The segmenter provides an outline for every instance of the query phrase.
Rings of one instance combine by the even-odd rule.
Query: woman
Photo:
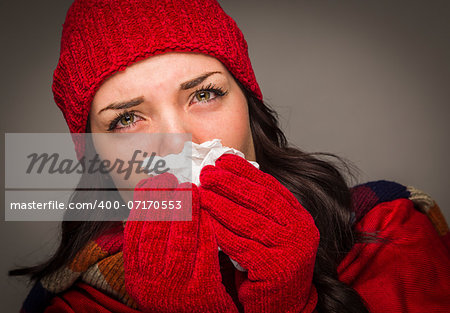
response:
[[[242,151],[248,160],[259,162],[259,170],[240,157],[226,155],[202,170],[200,188],[192,184],[192,222],[179,223],[137,222],[64,222],[61,245],[55,256],[46,263],[30,269],[15,271],[15,274],[29,274],[38,281],[24,304],[23,311],[64,312],[365,312],[420,312],[443,311],[449,308],[450,273],[448,249],[441,237],[448,232],[444,225],[439,235],[427,215],[414,208],[412,199],[419,198],[418,193],[395,183],[377,182],[349,189],[338,167],[316,155],[309,154],[290,147],[278,125],[275,112],[265,105],[248,57],[246,42],[237,26],[215,1],[80,1],[71,6],[64,25],[60,60],[54,74],[53,89],[56,103],[61,109],[72,133],[191,133],[193,142],[200,143],[219,137],[224,145]],[[145,190],[157,187],[175,188],[180,184],[172,176],[164,174],[142,181],[137,187],[133,200],[143,200],[162,196]],[[92,143],[76,141],[77,153],[81,156]],[[428,199],[422,209],[432,213],[439,209]],[[238,262],[246,271],[235,270],[225,255]],[[88,195],[75,192],[72,201],[86,201]],[[116,194],[118,200],[127,197],[123,194]],[[100,179],[98,185],[103,186],[108,183]],[[217,258],[217,246],[223,250]]]

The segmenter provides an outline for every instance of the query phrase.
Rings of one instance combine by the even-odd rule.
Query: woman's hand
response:
[[[262,172],[243,158],[226,153],[218,159],[215,166],[207,166],[203,168],[200,178],[201,184],[200,191],[201,207],[211,213],[218,244],[223,251],[248,271],[248,279],[243,282],[238,292],[240,300],[246,312],[312,312],[317,302],[317,293],[312,283],[314,264],[319,241],[319,233],[310,214],[302,207],[293,194],[272,176]]]
[[[141,181],[136,188],[134,196],[134,201],[168,201],[173,200],[190,201],[189,191],[174,191],[173,188],[183,188],[192,189],[192,221],[133,221],[129,219],[125,227],[124,255],[125,283],[128,293],[133,297],[144,312],[237,312],[235,305],[222,284],[218,256],[218,249],[208,211],[200,210],[198,189],[196,185],[189,183],[178,184],[176,177],[168,173]],[[138,215],[153,214],[149,210],[132,210],[133,219]]]

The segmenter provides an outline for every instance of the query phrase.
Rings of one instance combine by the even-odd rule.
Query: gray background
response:
[[[246,37],[254,70],[266,101],[280,113],[282,125],[290,141],[307,151],[323,151],[335,153],[352,161],[360,170],[359,181],[386,179],[417,187],[428,192],[438,201],[448,220],[450,219],[450,200],[447,196],[449,177],[448,154],[449,150],[450,48],[450,2],[446,0],[411,1],[236,1],[221,0],[222,6],[238,23]],[[52,72],[57,63],[61,28],[70,1],[54,0],[36,1],[0,1],[1,45],[1,70],[2,132],[66,132],[67,127],[52,98],[51,89]],[[49,256],[56,246],[58,224],[42,222],[1,222],[0,234],[1,252],[1,303],[4,307],[3,312],[13,312],[18,310],[27,290],[24,281],[6,277],[6,271],[16,265],[30,265]]]

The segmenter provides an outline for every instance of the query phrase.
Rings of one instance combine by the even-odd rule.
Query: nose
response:
[[[189,131],[189,126],[187,122],[186,113],[181,109],[175,107],[175,105],[171,106],[167,105],[159,114],[159,119],[158,123],[159,125],[158,130],[160,133],[175,134],[180,134],[185,133]]]
[[[177,154],[182,152],[186,141],[192,141],[191,125],[187,113],[182,109],[175,106],[167,106],[160,115],[159,125],[158,130],[160,138],[159,139],[159,146],[158,148],[160,157],[170,154]]]

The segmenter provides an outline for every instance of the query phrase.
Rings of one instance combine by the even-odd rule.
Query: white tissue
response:
[[[199,186],[200,184],[200,173],[202,168],[207,165],[215,165],[216,160],[225,153],[234,154],[244,158],[246,157],[242,152],[233,148],[223,146],[220,139],[215,139],[198,144],[188,141],[184,145],[183,150],[178,154],[170,154],[163,157],[155,156],[152,161],[156,163],[158,160],[163,159],[166,163],[166,167],[169,169],[168,172],[176,176],[180,183],[187,182],[191,182]],[[237,262],[230,258],[231,261],[238,270],[243,271],[247,271],[242,267]],[[144,158],[142,167],[145,167],[151,158]],[[259,169],[259,163],[252,161],[248,161],[254,166]],[[191,163],[193,167],[189,168],[189,163]],[[219,251],[222,251],[219,246]]]
[[[166,167],[169,169],[168,172],[176,176],[180,183],[187,182],[191,182],[199,186],[200,184],[199,176],[202,168],[207,165],[215,165],[215,161],[222,155],[226,153],[238,155],[239,156],[245,158],[244,154],[240,151],[233,148],[223,146],[220,139],[212,139],[201,144],[197,144],[190,141],[185,142],[182,152],[178,154],[170,154],[163,157],[157,156],[153,157],[153,162],[163,159],[166,163]],[[149,163],[150,158],[145,158],[143,161],[143,168]],[[259,163],[252,161],[248,161],[256,167],[259,168]],[[193,167],[188,167],[190,163]]]

